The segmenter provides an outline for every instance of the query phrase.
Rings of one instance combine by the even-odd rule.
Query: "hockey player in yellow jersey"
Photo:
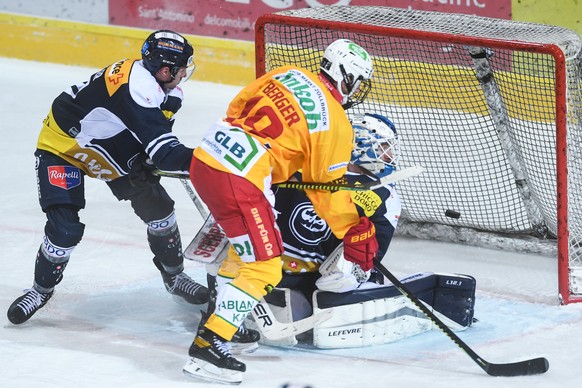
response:
[[[23,323],[47,303],[53,294],[55,286],[61,281],[72,251],[81,240],[84,232],[84,224],[80,222],[79,211],[85,207],[84,176],[97,178],[106,182],[118,200],[128,200],[137,216],[147,225],[147,236],[156,267],[160,270],[164,284],[169,292],[193,304],[204,304],[208,299],[208,290],[183,272],[183,258],[173,201],[152,173],[155,167],[171,171],[188,171],[192,156],[192,149],[185,146],[172,134],[173,116],[182,105],[183,91],[178,85],[188,79],[194,69],[192,46],[182,35],[167,30],[153,32],[145,41],[142,48],[142,59],[122,59],[92,75],[89,80],[69,87],[55,99],[41,129],[35,154],[38,188],[40,205],[47,218],[44,237],[36,257],[33,287],[15,300],[8,310],[8,319],[15,324]]]
[[[184,372],[198,378],[229,383],[240,383],[247,366],[233,357],[226,342],[231,340],[259,299],[281,281],[281,256],[283,249],[280,233],[275,221],[274,198],[270,185],[286,181],[300,169],[304,182],[329,182],[345,176],[353,147],[354,133],[344,110],[364,100],[371,87],[372,61],[365,49],[350,40],[340,39],[330,44],[325,50],[318,75],[294,66],[286,66],[270,71],[247,86],[231,101],[226,116],[207,131],[200,146],[195,149],[190,170],[192,183],[231,243],[229,255],[219,270],[220,279],[231,279],[219,287],[214,310],[203,320],[189,351],[192,360],[184,367]],[[370,269],[378,248],[374,226],[366,217],[360,217],[348,191],[331,192],[310,190],[306,191],[316,211],[328,224],[333,233],[344,241],[346,259],[357,263],[365,270]]]

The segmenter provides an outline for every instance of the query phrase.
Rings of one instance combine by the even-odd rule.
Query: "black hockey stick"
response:
[[[418,308],[442,331],[475,362],[488,374],[492,376],[520,376],[541,374],[547,372],[549,367],[549,363],[547,359],[543,357],[517,362],[497,364],[486,361],[477,354],[448,327],[428,308],[413,294],[386,268],[381,263],[379,259],[374,259],[374,264],[377,269],[392,282],[393,285]]]
[[[420,174],[423,170],[423,168],[419,166],[413,166],[400,170],[396,171],[386,176],[373,181],[354,185],[341,182],[296,182],[288,181],[275,184],[273,185],[283,188],[291,188],[303,190],[327,190],[331,191],[346,190],[356,191],[369,190],[373,190],[383,186],[397,182]],[[189,179],[189,174],[185,173],[176,173],[159,170],[155,170],[154,174],[159,176],[166,177],[184,179]]]

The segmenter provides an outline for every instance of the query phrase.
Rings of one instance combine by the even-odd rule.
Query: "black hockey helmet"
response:
[[[165,66],[169,67],[173,79],[181,67],[187,67],[187,80],[194,70],[195,66],[193,59],[193,48],[186,38],[175,32],[168,30],[158,30],[149,35],[143,44],[141,52],[144,65],[149,72],[154,76],[159,69]]]

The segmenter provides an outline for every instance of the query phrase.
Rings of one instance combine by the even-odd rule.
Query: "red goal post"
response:
[[[366,102],[348,110],[348,114],[370,112],[383,114],[395,122],[401,139],[401,168],[417,165],[425,167],[424,174],[398,184],[404,207],[397,233],[558,257],[558,294],[562,303],[582,302],[582,41],[573,31],[559,27],[466,15],[371,6],[332,6],[285,11],[260,17],[256,24],[256,76],[283,65],[292,64],[317,72],[323,49],[337,38],[348,38],[363,46],[374,58],[373,88]]]

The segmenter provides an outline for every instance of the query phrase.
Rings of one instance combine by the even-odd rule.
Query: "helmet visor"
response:
[[[186,76],[182,79],[180,83],[184,83],[189,80],[191,76],[195,70],[196,69],[196,65],[193,60],[193,56],[190,56],[187,62],[186,71]]]

